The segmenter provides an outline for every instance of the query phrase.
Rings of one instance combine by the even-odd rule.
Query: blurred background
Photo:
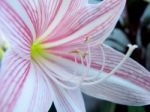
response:
[[[149,70],[150,70],[150,1],[149,3],[150,0],[127,0],[127,3],[124,11],[119,21],[116,26],[116,27],[110,36],[105,42],[105,44],[107,44],[117,50],[123,53],[126,53],[127,49],[127,44],[131,43],[132,44],[136,44],[139,46],[138,49],[135,50],[131,57],[137,61]],[[88,112],[150,112],[150,106],[136,107],[130,107],[122,105],[115,104],[110,102],[100,100],[84,95],[83,94],[85,102],[87,111]],[[95,4],[102,1],[103,0],[89,0],[90,3]],[[2,52],[6,50],[7,49],[3,46],[0,46],[1,47],[2,47],[3,51],[0,48],[0,60]],[[54,105],[50,108],[49,112],[56,112]]]

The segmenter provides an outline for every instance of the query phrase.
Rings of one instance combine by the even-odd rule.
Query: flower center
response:
[[[4,52],[2,48],[0,48],[0,60],[3,56]]]
[[[34,42],[32,45],[31,50],[31,57],[34,58],[44,54],[45,52],[44,48],[42,47],[41,43]]]

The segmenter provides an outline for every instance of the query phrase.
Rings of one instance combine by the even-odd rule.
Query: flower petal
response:
[[[0,48],[2,48],[6,49],[8,47],[8,43],[2,31],[0,29]]]
[[[49,81],[53,89],[53,97],[54,103],[58,112],[85,112],[85,107],[82,95],[80,90],[79,87],[74,89],[66,89],[65,87],[70,86],[71,87],[70,83],[65,82],[65,78],[66,78],[72,74],[65,72],[65,69],[61,68],[62,67],[53,62],[52,58],[56,58],[51,55],[52,56],[50,56],[46,58],[42,57],[35,59],[35,61],[37,64],[45,74],[45,75]]]
[[[41,36],[44,33],[50,33],[50,29],[52,29],[62,20],[62,16],[64,16],[64,14],[69,14],[69,13],[77,10],[83,3],[84,2],[88,0],[72,0],[74,1],[68,0],[36,0],[29,0],[23,1],[25,0],[19,0],[26,11],[36,31],[36,32],[37,37]]]
[[[60,87],[55,84],[53,84],[53,88],[55,93],[54,99],[54,103],[58,112],[86,112],[85,109],[85,107],[82,94],[81,93],[80,89],[72,90],[65,90],[65,89]]]
[[[50,89],[38,68],[34,68],[36,67],[28,61],[19,57],[16,53],[12,51],[8,51],[6,54],[2,64],[2,68],[0,72],[0,111],[5,111],[10,112],[14,111],[15,112],[27,112],[27,111],[31,112],[35,111],[36,112],[43,112],[48,111],[51,105],[52,101],[51,95],[50,93]]]
[[[94,97],[110,101],[121,104],[130,105],[143,105],[150,104],[150,96],[149,98],[150,90],[150,72],[149,72],[144,68],[136,62],[134,61],[130,58],[126,60],[126,61],[111,77],[104,81],[98,83],[92,83],[94,82],[101,79],[103,77],[109,75],[109,74],[119,63],[122,59],[123,59],[124,55],[118,52],[107,46],[104,45],[102,46],[103,52],[99,47],[91,48],[91,62],[92,60],[91,68],[86,67],[82,65],[80,59],[78,59],[78,62],[74,63],[74,56],[68,55],[67,54],[56,56],[52,58],[53,62],[63,69],[66,72],[68,72],[68,76],[67,74],[66,77],[70,77],[69,73],[70,74],[71,74],[77,77],[78,76],[84,76],[85,79],[84,79],[82,83],[81,82],[81,87],[83,92]],[[85,80],[90,78],[92,76],[96,77],[91,80]],[[87,70],[88,68],[88,72],[84,72],[84,70]],[[75,80],[74,76],[73,78],[69,80]],[[103,63],[104,58],[105,59],[105,63]],[[75,75],[74,73],[75,70]],[[87,73],[89,74],[84,74]]]
[[[2,0],[0,2],[1,8],[0,6],[0,11],[1,19],[0,17],[1,30],[3,30],[5,35],[10,35],[5,37],[8,38],[10,42],[12,42],[14,44],[21,42],[25,43],[25,45],[31,44],[33,36],[33,35],[30,29],[29,28],[28,24],[26,23],[25,19],[27,19],[25,14],[23,15],[19,14],[18,9],[13,8],[16,7],[17,7],[21,10],[20,13],[23,13],[23,11],[18,2],[16,1],[18,0],[14,0],[12,4],[12,1],[8,1]],[[28,22],[30,22],[29,20]]]
[[[44,1],[38,0],[25,0],[27,1],[21,0],[13,0],[15,1],[9,0],[1,0],[0,3],[1,7],[0,8],[0,17],[1,15],[0,22],[0,26],[2,30],[3,30],[10,42],[13,48],[14,47],[15,47],[17,53],[22,56],[22,57],[29,58],[30,54],[30,49],[32,42],[37,38],[42,36],[40,35],[45,35],[49,34],[51,29],[55,28],[56,25],[61,22],[62,18],[64,14],[68,14],[75,11],[81,7],[87,0],[72,0],[74,1],[68,0],[42,0]],[[20,51],[21,49],[22,53],[20,54],[17,51]]]
[[[21,4],[26,12],[32,23],[35,29],[36,33],[36,37],[37,37],[41,36],[44,31],[45,33],[45,31],[49,26],[55,17],[62,3],[62,0],[41,0],[43,1],[39,0],[29,0],[23,1],[25,0],[19,0]]]
[[[73,41],[74,43],[79,42],[84,40],[88,37],[93,37],[89,39],[92,41],[90,42],[96,42],[97,44],[97,40],[102,41],[104,41],[106,37],[110,34],[114,27],[123,9],[125,4],[125,0],[122,1],[118,0],[105,0],[98,4],[94,5],[88,4],[81,8],[75,13],[73,13],[69,15],[66,14],[60,24],[57,25],[57,26],[48,37],[44,42],[45,42],[45,47],[53,47],[58,45],[63,44],[67,42]]]
[[[16,52],[21,50],[23,55],[21,56],[26,55],[24,56],[29,57],[31,44],[33,40],[34,34],[32,30],[30,29],[34,29],[31,26],[30,21],[26,16],[24,13],[24,10],[22,9],[17,1],[17,0],[12,1],[8,0],[1,0],[0,3],[0,28],[3,32],[13,48],[14,48]],[[20,15],[19,13],[18,11],[20,11]]]
[[[145,105],[150,104],[150,96],[149,98],[150,90],[150,72],[149,72],[143,67],[136,62],[129,58],[111,77],[104,81],[100,83],[94,84],[92,84],[88,86],[83,86],[82,88],[83,92],[94,97],[110,101],[117,103],[129,105]],[[92,66],[95,68],[100,70],[102,67],[103,66],[104,66],[102,73],[104,76],[109,74],[119,63],[122,59],[123,59],[124,55],[120,53],[105,45],[104,44],[103,48],[105,59],[105,64],[103,65],[103,60],[98,57],[102,57],[102,53],[100,49],[99,48],[95,49],[92,50]]]

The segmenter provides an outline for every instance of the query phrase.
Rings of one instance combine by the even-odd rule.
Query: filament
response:
[[[70,80],[68,80],[72,78],[59,77],[61,76],[53,75],[52,73],[50,77],[47,72],[46,73],[44,72],[44,73],[55,82],[60,86],[64,88],[69,90],[73,90],[79,88],[79,85],[75,82],[77,81]],[[46,67],[48,66],[44,64],[42,67],[41,62],[46,63],[44,62],[48,60],[46,60],[42,57],[39,58],[34,60],[39,66],[43,71],[45,71],[49,70],[48,71],[50,70]],[[65,83],[61,81],[67,81],[67,83],[70,82],[68,83],[76,84],[74,86],[69,84],[67,85],[68,84],[64,84]]]
[[[137,47],[137,45],[128,45],[129,49],[127,53],[118,65],[106,76],[98,80],[91,82],[87,82],[89,83],[84,82],[83,85],[90,85],[100,83],[106,80],[114,74],[124,63],[131,55],[133,52]]]
[[[102,62],[102,66],[100,70],[98,71],[100,72],[104,70],[106,58],[105,59],[105,55],[103,47],[101,45],[103,44],[100,44],[100,47],[102,55],[102,60],[103,58]],[[98,77],[100,75],[99,74],[89,77],[88,76],[85,80],[87,81],[92,80]],[[91,58],[90,56],[89,58]]]

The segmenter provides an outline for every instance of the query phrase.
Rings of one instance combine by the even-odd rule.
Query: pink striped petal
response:
[[[34,29],[31,24],[30,21],[30,20],[25,13],[25,11],[21,6],[18,1],[19,0],[13,0],[15,1],[9,0],[1,0],[0,3],[1,7],[0,8],[0,26],[4,33],[6,38],[7,38],[10,43],[11,47],[22,57],[26,59],[30,59],[30,48],[32,43],[34,39],[35,34],[34,33]]]
[[[71,1],[71,0],[68,1],[64,0],[42,0],[44,1],[38,0],[25,0],[27,1],[21,0],[13,0],[15,1],[9,0],[1,0],[0,3],[1,7],[0,8],[0,17],[1,15],[0,22],[0,26],[2,30],[3,30],[10,42],[12,46],[12,47],[16,47],[13,49],[17,49],[16,52],[20,55],[26,59],[30,57],[30,49],[31,45],[34,40],[42,35],[46,35],[47,37],[47,33],[49,34],[51,29],[55,28],[55,26],[61,22],[64,15],[67,14],[69,15],[77,10],[87,3],[87,0],[75,0]],[[20,51],[21,49],[22,53],[18,52],[17,51]]]
[[[81,93],[80,89],[72,90],[67,90],[54,83],[52,83],[53,89],[55,93],[54,99],[54,103],[56,107],[56,110],[59,112],[86,112],[85,109],[85,107],[82,94]]]
[[[110,101],[117,103],[128,105],[145,105],[150,104],[150,95],[149,97],[150,91],[150,72],[149,72],[144,68],[136,62],[129,58],[115,73],[115,74],[108,79],[103,82],[95,84],[92,84],[88,86],[83,86],[82,88],[83,92],[94,97]],[[103,73],[102,71],[103,76],[107,75],[117,66],[119,62],[123,59],[124,55],[118,52],[107,46],[103,46],[103,48],[105,56],[105,63]],[[92,67],[93,67],[100,70],[102,67],[103,61],[104,60],[99,57],[103,57],[102,54],[101,50],[98,48],[94,48],[96,49],[92,49]],[[99,78],[95,79],[96,80]]]
[[[5,37],[3,32],[0,30],[0,48],[4,48],[8,47],[8,43]]]
[[[25,0],[27,1],[22,0],[18,0],[26,11],[26,12],[32,23],[35,29],[36,33],[36,37],[39,37],[49,26],[55,17],[62,3],[62,0],[41,0],[43,1],[39,0]]]
[[[67,79],[65,82],[65,78],[69,78],[67,77],[73,74],[71,74],[61,67],[60,63],[56,63],[54,58],[54,61],[53,59],[53,55],[50,56],[46,58],[44,57],[42,57],[35,59],[35,61],[37,64],[45,74],[46,79],[49,79],[49,83],[50,83],[53,90],[53,97],[54,103],[58,112],[85,112],[85,107],[82,95],[80,89],[78,88],[71,90],[73,89],[69,89],[69,90],[64,87],[65,86],[71,87],[70,83],[67,82]],[[61,82],[62,84],[60,84]],[[65,85],[63,86],[61,85]]]
[[[57,24],[62,21],[62,18],[60,18],[66,14],[73,13],[75,11],[83,5],[85,4],[84,2],[88,0],[75,0],[71,1],[61,0],[31,0],[33,1],[29,0],[23,1],[25,0],[19,0],[21,4],[26,11],[26,12],[30,19],[35,29],[37,37],[41,36],[44,33],[48,31],[50,34],[49,30],[50,28],[56,26],[53,24]]]
[[[91,48],[91,58],[92,64],[90,70],[89,68],[82,65],[81,66],[81,61],[79,57],[77,57],[77,61],[75,64],[74,59],[75,55],[67,54],[63,53],[65,52],[55,53],[60,57],[56,56],[52,59],[54,63],[55,63],[60,67],[66,72],[68,72],[68,76],[66,73],[66,77],[70,77],[69,73],[75,76],[70,80],[75,80],[75,77],[82,76],[84,76],[85,79],[90,77],[93,76],[98,76],[93,79],[89,81],[85,80],[81,83],[81,87],[83,92],[94,97],[110,101],[121,104],[130,105],[143,105],[150,104],[150,95],[149,97],[150,91],[150,72],[149,72],[144,68],[136,62],[129,58],[110,78],[100,83],[97,83],[93,84],[93,82],[98,80],[103,77],[109,74],[119,63],[123,58],[125,56],[109,47],[104,45],[105,46],[101,46],[102,48],[97,47]],[[89,73],[84,71],[86,70],[88,69]],[[87,49],[83,49],[83,51],[87,51]],[[105,64],[103,62],[104,60]],[[104,51],[104,56],[103,54]]]
[[[14,111],[15,112],[27,112],[27,111],[31,112],[35,111],[36,112],[44,112],[48,111],[51,105],[52,101],[51,95],[50,93],[50,89],[48,85],[43,77],[42,72],[35,66],[28,61],[19,57],[16,53],[12,51],[8,51],[5,56],[4,60],[3,61],[2,68],[0,74],[0,111],[5,112],[5,111],[10,112]]]
[[[69,16],[67,12],[60,24],[57,25],[57,26],[48,37],[44,42],[46,43],[45,47],[51,47],[66,43],[67,42],[73,41],[75,43],[80,42],[84,40],[88,37],[93,37],[89,39],[93,42],[97,42],[97,40],[101,41],[105,40],[111,32],[115,25],[123,9],[125,4],[125,0],[122,1],[118,0],[104,0],[99,4],[93,5],[87,4],[74,13],[71,13]]]
[[[28,19],[26,19],[26,15],[24,15],[23,11],[20,7],[20,6],[16,0],[12,1],[5,0],[1,0],[0,3],[0,29],[4,32],[5,36],[8,40],[13,48],[17,49],[16,52],[21,50],[23,55],[26,55],[24,56],[29,57],[31,44],[33,40],[33,32],[31,32],[32,30],[28,27],[32,26],[27,24]],[[21,14],[20,15],[18,11],[20,11]]]

